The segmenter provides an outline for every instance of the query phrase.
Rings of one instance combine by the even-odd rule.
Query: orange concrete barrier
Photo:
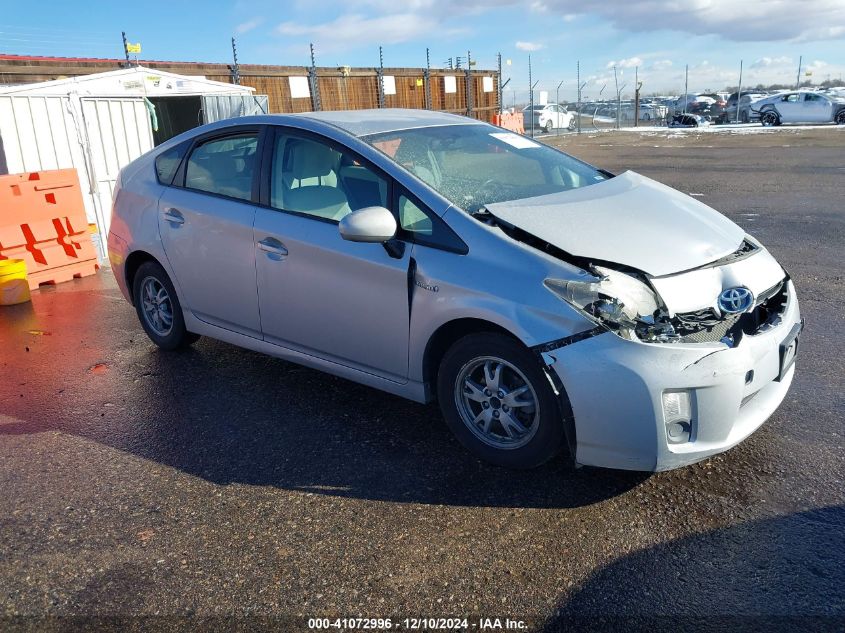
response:
[[[0,260],[20,259],[25,262],[29,287],[33,289],[44,283],[54,284],[95,273],[99,265],[88,227],[81,191],[76,170],[68,169],[0,176]]]
[[[493,125],[497,125],[498,126],[520,134],[524,134],[523,116],[521,112],[503,112],[505,113],[493,115],[492,120]]]

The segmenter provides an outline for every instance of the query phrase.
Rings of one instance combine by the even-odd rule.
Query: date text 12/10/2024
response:
[[[523,620],[507,618],[429,618],[425,617],[393,618],[344,617],[342,618],[308,618],[308,628],[314,630],[329,630],[333,629],[346,630],[378,631],[391,630],[512,630],[527,630],[527,625]]]

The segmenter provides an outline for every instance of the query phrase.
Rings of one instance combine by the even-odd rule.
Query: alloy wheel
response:
[[[151,276],[145,278],[141,284],[142,313],[148,326],[158,335],[164,337],[171,333],[173,325],[173,311],[171,299],[166,288],[157,278]]]
[[[476,437],[489,446],[500,449],[515,449],[525,445],[533,438],[539,426],[540,414],[538,397],[531,383],[519,369],[510,363],[494,356],[484,356],[472,360],[465,364],[459,372],[455,383],[454,398],[461,420]]]

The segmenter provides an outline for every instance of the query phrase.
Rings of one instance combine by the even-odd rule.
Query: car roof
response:
[[[358,136],[418,128],[453,125],[483,124],[483,122],[465,116],[435,111],[426,110],[391,108],[378,109],[309,112],[295,114],[289,116],[307,118],[327,123],[343,129],[351,134]]]

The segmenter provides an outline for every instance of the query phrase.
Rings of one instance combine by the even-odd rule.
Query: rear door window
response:
[[[251,200],[256,170],[258,139],[258,133],[241,133],[234,135],[215,138],[195,147],[188,160],[185,171],[185,187],[196,190],[243,200]]]

